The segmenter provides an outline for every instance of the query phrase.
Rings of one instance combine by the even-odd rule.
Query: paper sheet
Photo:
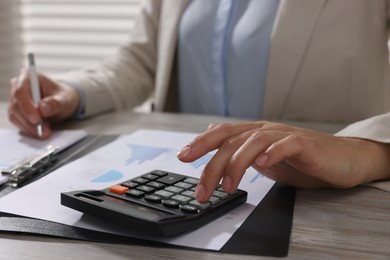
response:
[[[60,150],[64,149],[81,139],[87,136],[87,132],[80,130],[71,130],[55,131],[49,139],[45,140],[40,140],[32,138],[22,135],[15,129],[0,129],[0,169],[4,169],[41,150],[50,145],[58,146]]]
[[[123,136],[109,144],[55,171],[41,179],[18,190],[0,199],[0,211],[30,217],[52,221],[64,224],[123,235],[160,241],[173,244],[205,249],[219,250],[229,239],[273,186],[274,182],[262,176],[252,168],[248,169],[241,182],[239,188],[248,191],[248,198],[247,203],[235,209],[224,216],[191,233],[172,238],[161,238],[141,236],[119,226],[109,225],[104,222],[61,205],[60,200],[60,193],[74,190],[93,189],[102,189],[107,187],[155,169],[159,169],[183,174],[194,177],[199,177],[205,164],[212,158],[210,154],[192,163],[184,164],[175,157],[177,152],[194,138],[195,134],[150,130],[141,130],[129,135]]]

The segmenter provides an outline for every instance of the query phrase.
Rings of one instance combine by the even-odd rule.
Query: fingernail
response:
[[[30,114],[28,117],[28,120],[33,124],[37,124],[39,121],[40,120],[39,117],[34,114]]]
[[[18,77],[17,82],[17,86],[18,88],[21,87],[24,80],[26,76],[26,73],[23,71],[22,70]]]
[[[48,103],[44,102],[41,102],[41,106],[42,112],[46,115],[50,115],[51,113],[51,107]]]
[[[255,163],[259,166],[263,166],[268,160],[268,155],[266,154],[262,154],[262,155],[258,157],[255,161]]]
[[[230,191],[232,183],[231,178],[230,176],[225,176],[223,179],[222,183],[222,187],[224,191]]]
[[[206,193],[205,188],[202,184],[199,184],[197,188],[196,187],[195,196],[198,201],[202,201]]]
[[[208,127],[207,130],[211,129],[215,127],[215,124],[211,123],[211,125],[210,123]]]
[[[180,159],[185,157],[189,155],[191,152],[191,148],[189,146],[185,146],[182,150],[177,153],[177,157]]]

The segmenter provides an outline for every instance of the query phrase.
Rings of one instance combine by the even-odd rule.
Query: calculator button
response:
[[[190,205],[183,205],[179,207],[181,208],[180,209],[184,212],[187,213],[194,214],[198,213],[198,208],[194,206]]]
[[[223,190],[219,185],[209,193],[213,193],[209,200],[205,203],[201,203],[195,198],[196,188],[199,183],[199,179],[175,173],[157,170],[153,170],[121,180],[116,183],[108,184],[103,190],[96,190],[74,191],[61,194],[61,203],[86,213],[91,214],[128,227],[137,232],[145,232],[146,235],[171,236],[178,235],[189,231],[194,230],[224,214],[229,210],[245,202],[248,195],[245,191],[238,190],[238,192],[232,196]]]
[[[135,187],[139,186],[139,184],[134,182],[128,181],[121,184],[121,185],[125,186],[131,189],[131,188],[135,188]]]
[[[175,184],[174,185],[174,186],[179,187],[185,189],[189,189],[193,187],[193,185],[188,183],[183,182],[179,182]]]
[[[221,199],[225,199],[229,196],[228,193],[220,191],[214,191],[212,195]]]
[[[144,184],[148,182],[149,182],[149,180],[141,177],[139,177],[132,180],[133,181],[140,184]]]
[[[219,198],[212,196],[211,196],[209,200],[209,202],[213,205],[217,204],[220,200]]]
[[[189,204],[198,208],[198,209],[202,209],[202,210],[206,209],[210,207],[210,203],[209,202],[203,203],[201,203],[196,200],[192,200]]]
[[[139,190],[133,189],[131,191],[130,189],[127,193],[126,191],[126,196],[129,196],[135,198],[142,198],[145,194],[144,192]]]
[[[157,170],[155,170],[151,172],[152,174],[162,177],[167,175],[168,173],[163,171]]]
[[[230,192],[227,194],[232,195],[233,195],[237,193],[238,193],[237,189],[236,191]],[[216,190],[220,191],[225,192],[222,187],[220,187]]]
[[[146,194],[150,194],[154,192],[155,190],[154,188],[144,185],[140,186],[139,186],[135,189],[140,190],[146,193]]]
[[[156,189],[161,189],[165,187],[165,185],[161,183],[155,181],[151,181],[153,182],[149,182],[145,184]]]
[[[151,181],[152,180],[154,180],[160,177],[158,176],[150,173],[148,174],[143,175],[140,177],[147,179]]]
[[[113,185],[115,186],[111,186],[109,189],[109,191],[115,193],[119,194],[123,194],[127,192],[129,189],[130,188],[120,185]]]
[[[191,190],[187,190],[181,193],[181,194],[186,196],[194,198],[195,196],[195,192]]]
[[[181,188],[173,186],[168,186],[170,187],[166,187],[164,190],[177,194],[182,192],[184,190]]]
[[[161,203],[162,198],[161,197],[154,194],[149,195],[145,196],[145,200],[152,203]]]
[[[179,208],[179,203],[177,201],[171,200],[162,200],[162,205],[166,206],[164,207],[173,208]]]
[[[187,177],[180,175],[171,173],[171,174],[165,176],[159,179],[158,178],[158,183],[159,182],[163,183],[167,185],[171,185],[180,181],[184,180]]]
[[[163,199],[167,199],[171,198],[174,194],[174,193],[168,191],[162,190],[158,190],[160,191],[155,192],[155,194],[163,198]]]
[[[184,181],[184,182],[189,183],[195,185],[197,185],[199,181],[199,179],[191,178],[186,178]]]
[[[176,195],[171,198],[172,199],[177,201],[181,204],[186,204],[193,199],[191,198],[186,196],[180,195]]]

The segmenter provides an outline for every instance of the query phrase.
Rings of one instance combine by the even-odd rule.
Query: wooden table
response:
[[[390,193],[367,187],[360,186],[352,189],[344,190],[329,189],[311,190],[298,190],[296,200],[288,259],[327,259],[331,258],[354,259],[390,259]],[[259,259],[263,257],[225,254],[197,251],[102,243],[98,243],[56,238],[8,233],[0,233],[0,259],[133,259]],[[227,120],[219,117],[157,113],[153,114],[135,114],[128,111],[105,115],[77,122],[67,122],[60,127],[71,129],[82,128],[93,134],[112,134],[129,133],[139,128],[160,129],[195,132],[200,132],[207,128],[208,124],[223,122]],[[297,125],[327,132],[336,132],[342,125],[335,125],[289,122]],[[5,128],[13,127],[7,120],[6,104],[0,102],[0,127]],[[239,119],[228,119],[237,123]]]

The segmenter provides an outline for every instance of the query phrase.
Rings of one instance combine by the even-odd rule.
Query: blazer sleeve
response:
[[[67,73],[56,77],[57,80],[72,82],[80,86],[85,95],[85,100],[84,115],[89,116],[112,110],[118,110],[126,108],[133,108],[143,103],[152,94],[154,87],[154,81],[156,68],[158,23],[160,14],[160,1],[146,0],[148,1],[141,1],[141,9],[136,21],[128,42],[120,48],[115,55],[106,59],[100,63],[87,68]]]
[[[335,134],[337,136],[353,137],[366,139],[379,142],[388,143],[390,144],[390,112],[388,113],[369,118],[365,120],[354,123],[346,127]]]
[[[335,134],[336,136],[351,137],[367,139],[368,140],[390,144],[390,112],[385,114],[380,115],[361,121],[357,122],[348,126]],[[365,185],[367,186],[379,189],[390,192],[390,180],[383,181],[379,181],[370,183]]]

